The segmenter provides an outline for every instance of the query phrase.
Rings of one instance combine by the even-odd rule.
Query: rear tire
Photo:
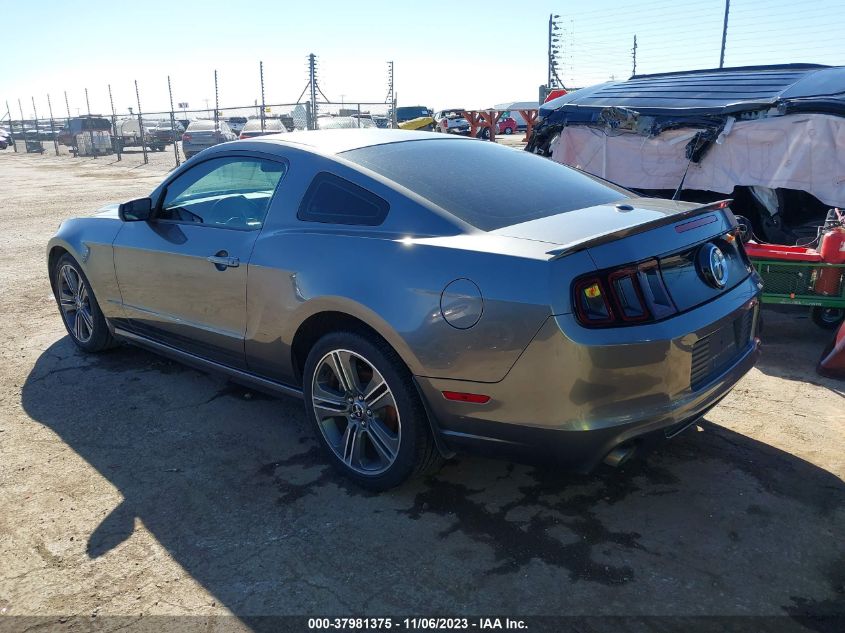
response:
[[[70,254],[65,253],[57,261],[51,272],[53,290],[62,320],[71,339],[81,350],[91,353],[99,352],[114,346],[115,342],[88,280],[77,261]]]
[[[506,127],[503,132],[505,135],[509,135],[513,134],[513,129],[510,127]]]
[[[383,491],[397,486],[409,478],[429,473],[443,462],[434,442],[425,409],[407,368],[392,348],[382,339],[371,335],[345,331],[326,334],[311,349],[304,367],[303,382],[307,416],[315,427],[315,433],[334,467],[342,474],[361,486],[376,491]]]

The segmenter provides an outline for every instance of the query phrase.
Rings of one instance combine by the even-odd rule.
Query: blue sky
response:
[[[401,105],[487,107],[500,102],[536,98],[538,85],[545,81],[547,20],[550,12],[560,14],[563,27],[562,78],[568,84],[581,86],[630,75],[632,36],[638,37],[638,71],[642,73],[717,66],[725,0],[559,1],[487,2],[494,9],[472,16],[463,3],[414,2],[283,2],[279,0],[221,1],[176,1],[36,0],[7,7],[3,18],[12,22],[0,42],[0,111],[7,100],[18,118],[17,98],[23,102],[25,116],[31,116],[33,94],[41,117],[47,114],[46,94],[50,92],[56,117],[65,114],[63,91],[67,90],[72,112],[86,109],[83,88],[88,87],[92,111],[109,112],[107,84],[111,83],[118,112],[135,105],[134,80],[138,79],[144,111],[168,109],[166,75],[172,76],[174,99],[201,108],[214,99],[213,70],[218,69],[221,105],[250,105],[259,97],[258,62],[264,60],[267,102],[292,102],[306,84],[306,55],[312,51],[319,56],[321,89],[331,100],[385,100],[388,59],[395,62],[396,91]],[[845,0],[732,0],[725,65],[802,62],[845,64]]]

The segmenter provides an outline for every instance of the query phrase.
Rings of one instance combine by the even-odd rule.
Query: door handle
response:
[[[229,256],[226,251],[219,251],[216,255],[207,257],[207,261],[215,265],[220,270],[224,270],[227,268],[239,267],[239,258],[234,256]]]

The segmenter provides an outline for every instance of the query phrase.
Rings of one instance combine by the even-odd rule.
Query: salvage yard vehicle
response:
[[[182,137],[182,149],[186,158],[190,158],[201,151],[208,148],[224,142],[236,140],[237,136],[233,133],[225,121],[201,120],[196,120],[191,122]]]
[[[95,353],[124,340],[271,392],[304,398],[306,414],[332,465],[362,486],[383,491],[433,467],[456,448],[475,448],[555,460],[559,466],[587,472],[603,462],[616,466],[657,441],[679,434],[712,408],[756,362],[759,281],[736,236],[737,224],[725,201],[704,205],[640,197],[609,183],[526,152],[461,136],[374,129],[295,132],[217,145],[172,171],[147,197],[103,208],[95,216],[66,220],[46,247],[49,275],[62,320],[76,346]],[[466,187],[465,165],[484,173],[508,173],[508,186]]]
[[[145,146],[154,151],[163,151],[171,137],[162,138],[156,135],[154,131],[160,122],[156,120],[143,119],[140,123],[137,117],[128,117],[117,120],[115,125],[116,135],[113,142],[120,148]],[[168,130],[168,134],[172,134],[172,130]]]
[[[396,121],[399,128],[406,130],[418,130],[431,131],[436,128],[437,123],[432,115],[432,111],[424,106],[396,107]]]
[[[254,118],[247,121],[239,135],[239,139],[242,140],[259,136],[282,133],[286,133],[288,131],[285,127],[280,119],[276,118],[264,118],[264,128],[262,131],[262,123],[260,118]]]
[[[73,145],[77,135],[91,131],[111,132],[112,127],[110,121],[102,116],[94,115],[90,116],[81,116],[69,118],[57,135],[58,143],[68,146]]]
[[[167,145],[176,142],[186,130],[178,120],[163,119],[154,122],[148,129],[148,133],[154,143],[163,148]]]
[[[376,127],[375,123],[372,119],[361,117],[326,115],[321,115],[315,118],[316,129],[320,130],[335,129],[372,128]]]
[[[845,143],[845,67],[793,64],[643,75],[578,90],[544,104],[528,149],[643,193],[703,202],[731,196],[735,212],[750,218],[756,235],[769,242],[794,245],[800,238],[812,238],[830,207],[845,207],[845,188],[842,181],[841,149]]]
[[[437,125],[434,131],[449,133],[468,134],[470,126],[468,120],[462,116],[463,108],[456,108],[454,109],[445,109],[436,113],[434,117]]]

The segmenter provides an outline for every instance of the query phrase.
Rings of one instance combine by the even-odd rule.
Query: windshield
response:
[[[401,122],[410,120],[416,118],[429,116],[428,109],[422,106],[414,106],[412,107],[398,107],[396,110],[396,115],[397,121]]]
[[[342,152],[343,157],[371,170],[417,193],[466,222],[484,231],[491,231],[507,226],[587,207],[618,201],[633,194],[611,184],[531,153],[481,141],[444,139],[394,143]]]

